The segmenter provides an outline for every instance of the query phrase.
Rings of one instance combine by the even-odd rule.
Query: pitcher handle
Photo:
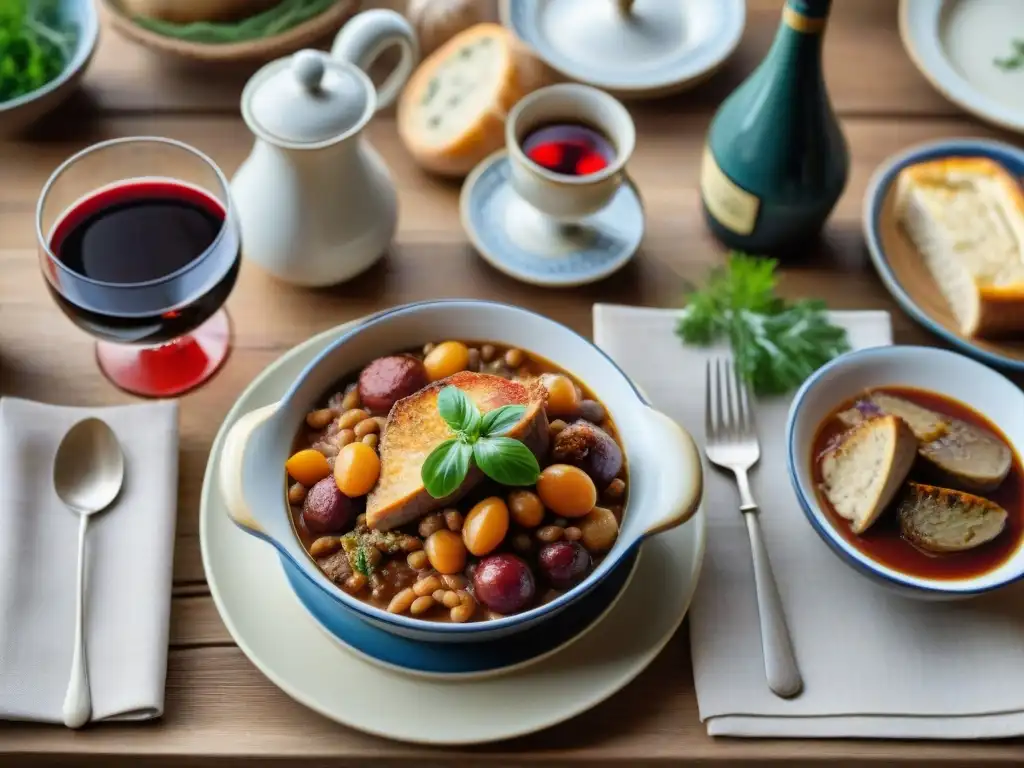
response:
[[[419,56],[419,47],[416,34],[409,22],[400,13],[387,9],[371,9],[358,14],[345,24],[336,37],[331,50],[332,57],[351,63],[368,72],[372,65],[385,51],[393,46],[398,46],[401,60],[377,90],[377,111],[388,107],[395,101],[418,62]]]

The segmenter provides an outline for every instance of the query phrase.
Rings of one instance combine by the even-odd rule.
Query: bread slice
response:
[[[397,111],[397,128],[403,143],[420,166],[437,174],[453,177],[464,177],[484,158],[505,146],[505,116],[519,100],[551,79],[550,72],[510,31],[498,24],[480,23],[458,34],[422,62],[402,92]]]
[[[986,158],[951,157],[908,166],[902,170],[897,178],[896,213],[899,221],[917,249],[958,322],[961,332],[966,336],[995,338],[1024,335],[1024,194],[1019,183],[1002,165]]]
[[[546,390],[538,378],[523,383],[493,375],[465,371],[431,384],[412,395],[396,402],[389,414],[380,442],[381,467],[378,482],[367,498],[367,526],[379,530],[389,530],[417,519],[458,499],[484,477],[474,465],[459,489],[449,497],[436,500],[426,491],[421,479],[421,469],[425,460],[437,445],[452,436],[451,430],[438,412],[437,397],[441,389],[449,385],[458,387],[472,399],[482,413],[507,405],[525,405],[526,412],[518,424],[506,434],[522,441],[540,458],[547,450],[549,437],[546,413]]]
[[[896,416],[881,416],[863,422],[846,433],[840,443],[825,453],[821,464],[823,491],[836,513],[848,520],[854,533],[861,534],[869,528],[893,499],[909,473],[917,452],[917,441],[908,425]]]

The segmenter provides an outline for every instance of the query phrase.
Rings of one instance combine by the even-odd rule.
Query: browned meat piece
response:
[[[942,483],[969,490],[982,492],[994,489],[1002,483],[1011,468],[1012,456],[1009,447],[989,431],[964,421],[937,413],[902,398],[880,392],[871,394],[870,400],[885,413],[898,416],[908,423],[920,442],[919,453]]]
[[[1002,532],[1007,520],[1007,512],[1002,507],[987,499],[964,492],[915,483],[910,483],[898,509],[902,535],[921,549],[941,553],[961,551],[973,548],[992,540]]]
[[[424,461],[437,445],[452,436],[452,432],[438,412],[437,397],[442,388],[449,385],[456,386],[470,397],[483,414],[505,405],[525,405],[526,412],[522,420],[506,435],[522,441],[540,458],[548,448],[548,426],[545,412],[546,392],[539,380],[518,382],[487,374],[465,371],[433,383],[411,396],[398,401],[389,414],[380,443],[381,470],[378,482],[367,498],[367,525],[380,530],[389,530],[417,519],[432,511],[449,505],[467,492],[482,479],[483,475],[476,467],[472,467],[461,487],[449,497],[441,499],[432,498],[422,484],[421,469]]]

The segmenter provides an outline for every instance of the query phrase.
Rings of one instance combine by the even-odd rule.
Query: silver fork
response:
[[[803,684],[794,654],[777,586],[772,571],[759,520],[759,511],[750,489],[747,472],[761,458],[750,396],[744,383],[737,377],[734,367],[727,358],[708,360],[706,372],[705,432],[707,457],[714,465],[732,471],[735,476],[740,498],[740,508],[745,520],[751,546],[765,673],[769,687],[778,697],[789,698],[799,693]]]

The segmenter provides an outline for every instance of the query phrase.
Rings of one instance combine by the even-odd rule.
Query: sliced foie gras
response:
[[[902,420],[894,416],[882,416],[862,422],[846,433],[838,444],[824,454],[821,465],[824,493],[837,514],[850,521],[851,529],[859,535],[867,530],[894,498],[914,462],[918,445],[913,433]]]
[[[997,488],[1005,478],[1012,466],[1012,453],[1003,441],[987,430],[964,421],[935,412],[899,397],[881,392],[870,393],[870,402],[883,413],[898,416],[908,423],[919,441],[919,453],[938,474],[945,483],[968,490],[984,492]]]
[[[997,504],[987,499],[966,492],[910,482],[897,510],[903,537],[922,549],[939,553],[957,552],[973,548],[992,540],[1002,532],[1007,520],[1007,512]]]

